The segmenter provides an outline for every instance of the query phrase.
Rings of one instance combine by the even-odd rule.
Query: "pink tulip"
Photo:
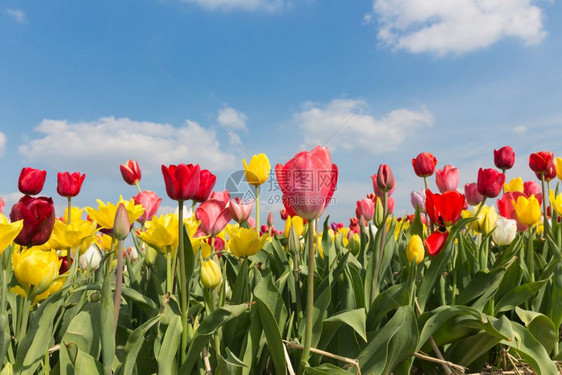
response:
[[[253,207],[254,201],[247,202],[237,197],[234,199],[230,199],[229,210],[230,210],[230,214],[233,220],[240,224],[248,220],[251,214]]]
[[[364,199],[357,201],[356,208],[356,215],[360,222],[366,223],[373,219],[374,214],[375,210],[375,204],[372,200],[368,198],[364,198]]]
[[[284,165],[277,163],[276,170],[276,174],[279,185],[283,194],[282,199],[286,208],[290,208],[295,214],[310,221],[320,217],[331,200],[337,184],[338,173],[338,169],[336,165],[332,163],[331,156],[327,148],[318,146],[311,151],[304,151],[299,153]],[[290,213],[290,209],[286,210]]]
[[[529,197],[532,195],[538,196],[540,193],[542,197],[542,190],[540,184],[534,181],[526,181],[524,184],[524,193]]]
[[[228,203],[230,200],[230,193],[226,190],[220,192],[212,191],[210,194],[208,198],[209,200],[213,199],[214,200],[218,200],[222,202]]]
[[[420,190],[418,191],[412,191],[411,194],[411,203],[414,209],[418,206],[421,213],[425,212],[425,202],[426,198],[425,194],[425,190]]]
[[[377,197],[381,197],[384,195],[384,191],[380,188],[379,188],[377,180],[378,180],[377,175],[378,174],[375,174],[371,176],[371,177],[373,185],[373,189],[375,194]],[[389,197],[394,192],[395,188],[395,184],[393,184],[391,189],[388,192]]]
[[[162,200],[157,194],[152,191],[142,191],[133,197],[135,204],[139,204],[143,206],[145,210],[142,216],[136,220],[143,225],[146,220],[151,220],[158,210],[159,207]]]
[[[217,199],[208,199],[200,204],[195,213],[196,219],[200,221],[200,228],[206,235],[215,236],[222,231],[227,224],[231,220],[231,216],[228,205],[228,201],[225,202]]]
[[[459,173],[457,168],[451,165],[445,165],[443,169],[437,169],[436,174],[436,184],[439,190],[442,194],[447,191],[456,190],[458,186],[459,177]]]
[[[466,200],[469,205],[475,206],[481,203],[483,199],[483,195],[479,193],[477,183],[469,183],[464,186],[464,189]]]

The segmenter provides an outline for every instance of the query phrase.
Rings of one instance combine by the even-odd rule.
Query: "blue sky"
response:
[[[44,195],[53,196],[59,207],[64,207],[64,199],[56,195],[56,171],[80,171],[87,174],[77,205],[95,205],[95,198],[114,202],[120,194],[130,198],[136,191],[121,180],[118,166],[129,158],[138,159],[144,174],[141,186],[164,196],[163,206],[174,206],[165,194],[160,164],[199,163],[218,175],[217,189],[222,189],[228,176],[242,166],[242,159],[256,153],[267,152],[273,165],[285,162],[297,152],[325,142],[346,120],[351,119],[327,144],[341,173],[335,203],[327,212],[342,222],[354,215],[355,201],[372,191],[370,177],[382,162],[392,166],[397,182],[396,198],[398,215],[410,210],[409,191],[422,188],[422,182],[412,172],[411,161],[420,151],[434,152],[441,166],[451,163],[460,169],[461,185],[475,180],[478,167],[493,167],[493,149],[511,144],[518,158],[510,176],[533,177],[527,167],[528,153],[544,149],[562,155],[562,76],[559,63],[562,59],[562,4],[550,1],[412,0],[335,1],[327,0],[217,0],[94,2],[45,1],[36,3],[8,0],[0,4],[0,169],[0,194],[9,206],[18,199],[17,180],[21,167],[28,166],[48,170]],[[279,208],[267,206],[268,194],[264,196],[264,210]]]

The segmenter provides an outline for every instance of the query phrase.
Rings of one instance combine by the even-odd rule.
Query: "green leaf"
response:
[[[107,272],[104,276],[103,286],[102,287],[100,316],[101,328],[102,358],[104,375],[110,375],[112,372],[112,366],[115,349],[114,324],[114,307],[111,290],[111,274]]]
[[[516,308],[516,312],[519,317],[531,334],[540,342],[547,352],[551,352],[558,341],[558,331],[551,320],[544,314],[532,311],[528,311],[520,308]]]
[[[315,375],[348,375],[351,373],[349,372],[344,370],[332,364],[327,363],[321,365],[317,367],[306,367],[305,372],[306,370],[306,374]]]
[[[409,229],[410,233],[411,236],[416,235],[423,239],[424,237],[423,228],[423,224],[421,219],[421,215],[420,211],[419,206],[415,206],[415,216],[413,221]]]
[[[460,340],[449,347],[445,356],[447,358],[452,362],[462,366],[468,366],[484,354],[487,353],[503,339],[485,332],[481,332],[477,334]]]
[[[75,366],[76,374],[85,375],[100,375],[103,371],[103,366],[90,355],[90,354],[80,351],[79,350],[76,357]]]
[[[403,361],[411,357],[415,352],[419,337],[418,329],[414,312],[411,306],[403,306],[398,309],[397,314],[403,315],[403,322],[401,327],[393,337],[389,344],[388,355],[385,367],[384,374],[388,374],[392,373],[397,365]]]
[[[498,287],[506,270],[505,268],[496,268],[487,272],[479,271],[468,285],[460,293],[457,298],[457,303],[460,305],[464,305],[468,306],[471,302],[475,303],[473,307],[477,308],[484,305],[488,301],[490,296],[494,294]],[[478,298],[479,300],[475,301],[474,300]]]
[[[144,337],[150,328],[155,324],[159,322],[162,315],[160,314],[143,323],[143,324],[135,329],[129,337],[125,346],[123,356],[123,360],[121,368],[121,373],[124,375],[132,375],[134,370],[137,359],[138,354],[140,351],[144,342],[145,342]]]
[[[328,326],[336,328],[329,329],[334,333],[341,324],[345,324],[352,328],[367,343],[366,326],[366,312],[364,308],[360,309],[352,310],[341,312],[328,318],[324,320],[323,332]]]
[[[123,285],[122,290],[122,294],[124,298],[139,305],[146,313],[152,313],[158,311],[158,307],[154,301],[148,297],[142,294],[136,290]]]
[[[0,315],[0,365],[4,358],[10,345],[10,329],[8,323],[8,319],[7,315]]]
[[[547,282],[547,280],[541,280],[543,281],[530,282],[516,287],[509,292],[502,298],[497,303],[495,307],[496,314],[497,313],[511,310],[525,302],[535,295]]]
[[[164,375],[170,375],[175,373],[176,363],[175,358],[180,344],[182,331],[182,326],[181,317],[178,315],[174,315],[169,324],[166,330],[160,349],[158,356],[158,373]]]
[[[513,330],[516,334],[516,340],[506,341],[502,341],[502,344],[512,347],[528,364],[532,366],[535,371],[540,375],[553,375],[558,374],[558,370],[555,364],[549,357],[545,349],[526,328],[519,324],[512,321],[512,326]]]
[[[226,305],[214,311],[203,320],[195,333],[191,344],[189,347],[186,359],[178,372],[180,374],[190,374],[202,350],[207,344],[216,330],[230,320],[241,315],[246,312],[248,308],[248,304],[240,304],[238,305]]]

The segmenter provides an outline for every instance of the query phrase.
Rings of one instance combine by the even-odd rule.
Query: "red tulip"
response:
[[[380,190],[384,192],[394,191],[395,186],[395,182],[393,174],[391,168],[385,164],[380,164],[377,174],[377,185]]]
[[[529,165],[532,170],[537,173],[541,174],[546,172],[549,166],[554,160],[554,154],[550,152],[542,151],[540,152],[532,153],[529,158]]]
[[[436,184],[438,188],[441,193],[445,193],[447,191],[456,190],[458,185],[459,178],[459,174],[458,169],[453,166],[449,165],[445,165],[443,169],[437,169],[436,174]]]
[[[374,195],[376,197],[383,197],[384,193],[384,191],[379,188],[377,180],[377,174],[375,174],[371,176],[371,177],[373,185]],[[388,191],[388,195],[390,196],[395,190],[395,185]]]
[[[450,232],[443,232],[436,231],[431,234],[424,242],[427,251],[430,256],[437,256],[443,248]]]
[[[200,168],[199,165],[185,164],[180,164],[178,165],[171,165],[167,167],[163,164],[161,168],[164,178],[167,194],[172,200],[183,201],[194,199],[196,197],[199,187]]]
[[[139,204],[143,206],[145,210],[141,217],[136,220],[143,225],[147,220],[151,220],[158,210],[162,200],[155,192],[151,191],[142,191],[133,197],[135,204]]]
[[[540,194],[542,198],[542,190],[540,184],[534,181],[527,181],[525,182],[524,183],[524,191],[525,195],[529,197],[532,195],[538,196]]]
[[[352,217],[351,219],[350,217],[350,224],[349,226],[350,232],[359,233],[360,231],[359,221],[356,217]]]
[[[469,183],[464,186],[464,188],[465,196],[468,204],[474,206],[478,205],[479,204],[483,201],[483,196],[479,192],[477,183]]]
[[[327,148],[318,146],[311,151],[304,151],[297,154],[289,161],[285,165],[277,164],[276,169],[276,174],[279,185],[283,194],[282,199],[286,208],[290,208],[297,215],[310,221],[320,217],[331,200],[337,184],[338,173],[338,169],[336,165],[332,163],[330,154]]]
[[[72,197],[77,196],[80,192],[82,184],[85,178],[85,174],[81,174],[78,172],[71,173],[67,172],[59,172],[57,175],[57,190],[58,194],[64,197]]]
[[[39,197],[35,198],[25,195],[13,206],[10,215],[10,220],[13,222],[23,219],[23,228],[14,241],[16,243],[22,246],[36,246],[41,245],[48,241],[53,230],[55,219],[55,212],[53,202],[51,198],[43,197]]]
[[[432,222],[440,227],[452,226],[460,217],[465,201],[465,197],[455,190],[446,192],[442,194],[434,194],[428,188],[426,191],[426,211]]]
[[[360,222],[366,223],[372,220],[374,215],[375,209],[375,204],[372,200],[368,198],[364,198],[364,199],[357,201],[356,208],[356,215]]]
[[[490,198],[494,198],[498,196],[502,191],[503,185],[505,181],[505,174],[502,173],[494,169],[484,169],[480,168],[478,172],[478,176],[477,183],[478,191],[482,196]]]
[[[123,179],[127,184],[132,185],[136,185],[141,179],[142,175],[137,161],[128,159],[125,164],[121,164],[120,169]]]
[[[545,181],[550,181],[557,177],[556,166],[554,162],[550,162],[547,168],[543,174],[544,176]],[[537,172],[535,172],[536,175],[539,180],[543,179],[542,178],[541,173]]]
[[[42,170],[44,171],[28,167],[24,167],[21,171],[19,178],[18,185],[19,190],[24,194],[31,195],[35,195],[40,193],[43,188],[45,182],[46,176],[46,171]]]
[[[228,205],[228,201],[225,202],[217,199],[208,199],[200,204],[195,213],[195,218],[201,222],[200,228],[206,235],[215,236],[224,229],[227,223],[231,220],[231,216]]]
[[[229,206],[230,214],[233,220],[240,224],[248,220],[251,214],[253,207],[254,202],[252,201],[246,202],[238,197],[230,200]]]
[[[336,233],[338,232],[338,230],[344,227],[344,224],[342,222],[336,223],[338,222],[333,222],[330,224],[330,228]]]
[[[282,210],[281,208],[280,215],[282,220],[285,221],[287,220],[288,216],[287,210],[284,207]]]
[[[211,193],[216,181],[216,176],[209,171],[205,169],[200,171],[199,178],[199,187],[195,196],[193,200],[198,202],[202,202],[208,199]]]
[[[412,159],[412,164],[415,172],[417,176],[422,177],[426,177],[430,176],[434,173],[436,165],[437,165],[438,161],[432,153],[421,153],[414,159]]]
[[[513,150],[510,146],[504,146],[498,150],[494,150],[494,162],[496,167],[501,170],[504,171],[512,168],[514,164],[515,160],[515,154]]]
[[[517,201],[520,196],[526,196],[526,193],[516,192],[508,192],[503,195],[502,198],[497,200],[498,211],[501,216],[506,218],[515,220],[517,224],[517,232],[523,232],[528,229],[528,226],[518,221],[517,216],[515,210],[513,206],[513,201]]]

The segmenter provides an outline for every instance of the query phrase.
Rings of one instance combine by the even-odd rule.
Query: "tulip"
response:
[[[360,232],[359,220],[355,217],[351,217],[350,220],[349,228],[351,232],[358,233]]]
[[[492,238],[495,243],[499,246],[505,246],[510,245],[515,238],[517,231],[517,224],[515,220],[509,219],[503,217],[499,217],[496,222],[496,227],[492,234]]]
[[[117,208],[113,226],[113,234],[116,239],[120,240],[124,240],[128,235],[130,231],[132,223],[129,220],[127,210],[124,204],[121,202]]]
[[[200,280],[202,285],[206,288],[210,289],[214,289],[222,283],[222,275],[220,267],[214,260],[206,260],[201,262],[200,275]]]
[[[138,260],[138,252],[136,248],[137,247],[128,247],[127,250],[127,256],[129,257],[130,261],[134,263],[135,262]]]
[[[44,171],[28,167],[26,167],[21,170],[18,183],[18,188],[21,193],[29,195],[36,195],[40,193],[43,188],[45,182],[46,176],[46,171],[42,170]]]
[[[375,174],[371,176],[371,177],[373,185],[374,195],[377,197],[383,197],[384,195],[384,191],[379,188],[377,180],[377,174]],[[395,185],[388,191],[388,195],[391,196],[395,189]]]
[[[382,192],[386,192],[393,191],[395,187],[395,182],[394,177],[392,171],[389,166],[385,164],[380,164],[377,174],[377,186]]]
[[[540,152],[532,153],[529,158],[529,166],[534,172],[542,174],[546,172],[547,169],[554,159],[554,154],[546,151],[542,151]]]
[[[140,231],[139,236],[143,242],[154,248],[159,250],[164,253],[170,252],[174,253],[178,245],[178,219],[177,215],[171,214],[165,214],[167,215],[155,216],[149,221],[145,222],[145,229]],[[191,239],[194,233],[189,233]]]
[[[327,148],[319,146],[310,151],[304,151],[299,153],[292,159],[284,165],[277,163],[276,170],[277,179],[283,194],[282,198],[286,208],[288,207],[297,215],[309,221],[313,220],[320,217],[331,200],[337,184],[338,172],[337,166],[331,162],[331,157]]]
[[[4,200],[0,197],[0,214],[4,213],[3,212],[3,211],[5,204]]]
[[[420,212],[425,212],[425,200],[426,202],[425,190],[421,190],[417,191],[412,191],[410,195],[411,199],[411,203],[414,209],[419,208]]]
[[[85,178],[85,174],[81,174],[78,172],[71,173],[67,172],[59,172],[57,175],[57,193],[63,197],[68,197],[66,198],[77,196],[80,192],[82,184]]]
[[[483,200],[484,197],[479,193],[477,183],[469,183],[464,186],[464,190],[467,203],[472,206],[476,206],[480,204]]]
[[[415,174],[420,177],[428,177],[432,175],[438,162],[434,155],[431,153],[421,153],[414,159],[412,159],[412,163]]]
[[[53,202],[51,198],[42,197],[34,198],[27,195],[19,200],[12,208],[9,219],[13,222],[23,219],[23,228],[14,241],[17,244],[28,247],[41,245],[47,242],[53,230],[55,218],[55,212]]]
[[[339,231],[339,230],[344,228],[344,224],[340,222],[341,223],[333,222],[330,225],[330,227],[334,233]]]
[[[167,167],[163,164],[161,168],[163,175],[167,193],[171,200],[184,201],[196,198],[200,183],[200,169],[199,165],[185,164],[180,164],[178,165],[171,165]]]
[[[238,257],[246,257],[251,256],[255,254],[262,249],[268,239],[268,235],[259,236],[255,230],[249,228],[245,228],[241,227],[230,237],[230,251]]]
[[[227,223],[231,220],[231,216],[228,205],[228,201],[226,202],[216,199],[208,199],[200,204],[195,213],[195,216],[197,220],[201,221],[200,228],[206,235],[215,236],[224,229]]]
[[[556,211],[558,215],[562,216],[562,194],[555,195],[554,191],[550,189],[549,196],[550,203],[552,207],[555,211]]]
[[[281,208],[280,214],[281,218],[283,221],[287,220],[288,214],[286,209],[284,207],[282,210]]]
[[[198,202],[202,202],[208,199],[212,191],[216,181],[216,176],[209,171],[205,169],[200,171],[199,178],[199,187],[193,199],[194,201]]]
[[[243,159],[243,163],[245,172],[245,178],[249,184],[255,186],[259,186],[266,182],[269,176],[271,166],[267,156],[263,153],[257,155],[253,155],[248,166],[245,159]]]
[[[144,208],[144,213],[136,220],[143,225],[147,220],[151,220],[153,216],[157,213],[162,199],[158,197],[158,195],[152,191],[145,190],[140,192],[135,196],[133,198],[135,205],[142,205]]]
[[[473,225],[473,226],[476,231],[481,233],[485,236],[489,234],[494,230],[498,216],[497,212],[494,207],[483,206],[479,211],[477,218]]]
[[[88,269],[92,271],[96,271],[99,267],[102,258],[99,250],[96,245],[91,245],[86,252],[79,257],[79,264],[82,269]]]
[[[4,215],[0,214],[0,256],[4,250],[11,244],[21,231],[23,227],[23,220],[18,221],[10,223]]]
[[[560,157],[556,157],[555,160],[555,167],[558,179],[562,180],[562,158]],[[0,208],[0,213],[1,211],[1,206]]]
[[[292,216],[294,217],[290,217],[286,220],[285,229],[285,235],[288,239],[290,230],[292,227],[294,231],[297,236],[298,237],[303,236],[302,235],[304,231],[304,222],[302,218],[298,216]]]
[[[60,249],[77,249],[83,254],[90,246],[94,240],[94,235],[97,230],[97,225],[95,222],[84,220],[77,220],[73,221],[69,224],[65,224],[63,221],[56,219],[54,225],[54,227],[51,239],[55,248]]]
[[[457,189],[459,178],[459,174],[458,169],[450,165],[445,165],[443,169],[437,169],[436,174],[436,184],[440,192],[443,193]]]
[[[271,228],[272,226],[273,228],[274,221],[273,214],[271,211],[268,215],[267,222],[267,226]]]
[[[542,195],[542,191],[541,187],[537,182],[533,181],[527,181],[523,184],[524,188],[523,191],[525,195],[529,196],[534,195],[538,198],[539,195],[543,196]],[[541,200],[542,202],[542,197]]]
[[[505,175],[502,173],[494,169],[484,169],[480,168],[478,172],[478,181],[477,179],[478,192],[483,196],[489,198],[494,198],[498,196],[501,192],[505,181]]]
[[[126,209],[129,223],[133,223],[142,216],[145,210],[143,206],[139,204],[136,204],[133,198],[127,201],[124,200],[121,195],[117,205],[109,202],[106,204],[102,201],[97,199],[98,206],[97,210],[91,207],[85,207],[88,216],[100,226],[103,231],[110,233],[115,221],[117,209],[120,204],[124,205]]]
[[[440,227],[445,227],[453,225],[460,217],[463,207],[465,199],[464,195],[461,194],[455,190],[446,192],[442,194],[434,194],[428,189],[426,192],[426,211],[432,222]]]
[[[524,192],[524,186],[523,181],[520,176],[515,178],[508,182],[508,184],[504,183],[504,191],[507,192]]]
[[[422,263],[424,256],[425,251],[424,249],[423,242],[419,235],[414,234],[408,242],[406,250],[406,255],[409,262],[411,263],[415,260],[416,264]]]
[[[503,217],[509,219],[515,220],[517,224],[517,232],[523,232],[528,229],[528,226],[518,220],[514,207],[512,202],[517,200],[519,196],[527,196],[523,193],[519,192],[514,192],[512,193],[505,193],[502,198],[497,200],[497,205],[499,214]]]
[[[349,231],[350,235],[348,241],[348,243],[346,247],[352,254],[356,256],[360,252],[361,248],[361,243],[360,234]],[[346,238],[348,237],[343,237]]]
[[[55,250],[45,251],[35,248],[30,249],[21,251],[14,251],[12,255],[12,263],[14,274],[21,285],[28,291],[30,286],[40,286],[40,289],[46,289],[59,274],[61,262]]]
[[[496,167],[504,172],[509,169],[513,167],[515,160],[515,154],[513,150],[510,146],[504,146],[498,150],[494,150],[494,162]]]
[[[233,220],[240,224],[246,222],[249,218],[251,214],[253,207],[253,201],[247,202],[237,197],[234,199],[230,199],[229,208],[230,214]]]
[[[120,169],[123,179],[127,184],[132,185],[136,185],[140,182],[142,175],[137,160],[129,160],[124,164],[120,164]],[[140,187],[139,190],[140,193]]]
[[[437,256],[443,248],[449,235],[449,231],[444,233],[437,231],[431,234],[424,242],[425,248],[426,246],[427,251],[430,256]]]
[[[526,225],[531,226],[535,224],[540,220],[541,216],[541,211],[539,202],[534,195],[533,195],[528,198],[523,196],[519,196],[516,201],[512,199],[512,203],[517,216],[518,221]]]
[[[556,178],[557,174],[556,170],[556,166],[554,162],[550,162],[547,168],[543,174],[536,172],[536,175],[539,180],[543,178],[544,176],[544,180],[548,182]]]
[[[224,203],[224,204],[228,204],[230,200],[230,193],[226,190],[219,192],[214,191],[210,193],[209,200],[218,200]]]
[[[372,220],[374,215],[375,208],[375,204],[372,200],[368,198],[364,198],[364,199],[357,201],[356,208],[356,215],[360,222],[365,224]]]

